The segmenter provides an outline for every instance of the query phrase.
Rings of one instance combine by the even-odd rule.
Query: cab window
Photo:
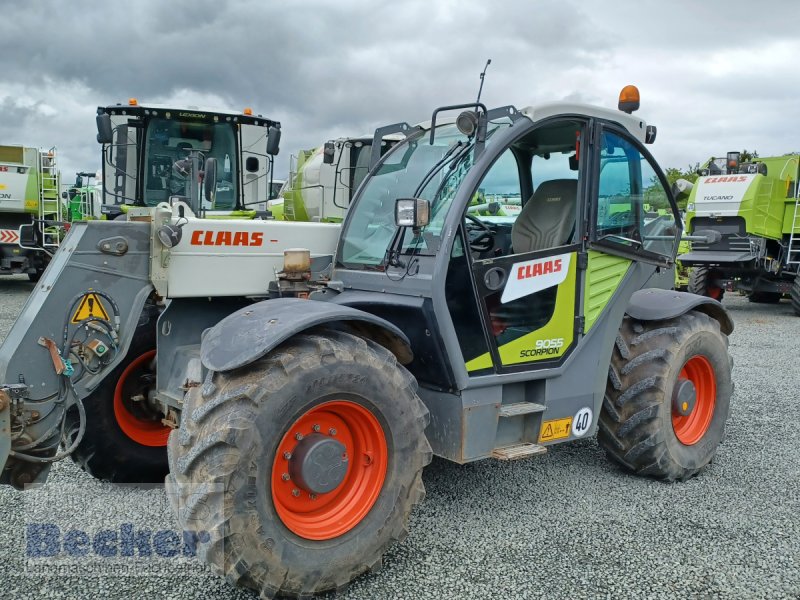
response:
[[[677,242],[677,220],[670,203],[669,196],[651,162],[635,146],[632,142],[613,132],[605,131],[601,134],[600,173],[598,187],[598,199],[595,226],[595,241],[627,252],[648,253],[664,256],[672,256],[674,246]]]

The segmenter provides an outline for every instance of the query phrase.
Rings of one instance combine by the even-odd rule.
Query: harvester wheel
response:
[[[700,312],[691,311],[679,317],[662,322],[639,322],[627,316],[624,320],[613,351],[605,397],[599,423],[598,440],[610,459],[629,471],[666,480],[685,480],[696,474],[710,462],[723,438],[733,386],[727,336],[721,332],[718,321]]]
[[[423,499],[422,469],[431,460],[431,450],[423,432],[430,417],[416,393],[416,380],[395,361],[394,355],[378,344],[343,332],[323,331],[296,336],[259,361],[235,371],[209,374],[203,386],[189,390],[180,427],[169,438],[170,471],[166,488],[183,530],[196,533],[198,556],[233,584],[254,590],[266,598],[278,594],[304,597],[330,590],[340,590],[361,573],[377,569],[390,545],[405,538],[411,508]]]
[[[790,291],[790,295],[791,305],[796,315],[800,317],[800,274],[798,274],[795,279],[792,286]]]
[[[780,292],[753,292],[748,296],[748,300],[753,303],[774,304],[779,303],[781,299],[782,295]]]
[[[146,395],[148,389],[155,384],[155,321],[158,311],[147,305],[125,358],[83,402],[86,410],[87,423],[84,438],[70,457],[83,469],[95,478],[118,483],[153,483],[163,481],[168,471],[166,444],[171,429],[161,423],[159,416],[148,412],[139,406],[141,400],[136,397]],[[65,428],[67,439],[73,439],[80,424],[75,410],[68,412]]]
[[[688,292],[703,296],[708,296],[721,302],[724,295],[724,289],[713,284],[710,280],[713,279],[713,272],[707,267],[693,267],[690,273],[688,287]]]

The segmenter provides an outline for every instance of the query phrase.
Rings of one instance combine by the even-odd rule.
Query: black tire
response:
[[[770,304],[776,304],[780,302],[782,295],[780,292],[760,292],[756,291],[751,293],[748,297],[749,302],[755,303]]]
[[[34,283],[38,282],[41,278],[44,272],[44,269],[38,269],[34,272],[28,272],[27,274],[29,281]]]
[[[210,374],[203,386],[189,391],[180,428],[169,437],[170,474],[167,479],[167,492],[184,530],[198,532],[198,556],[232,584],[251,589],[268,598],[278,594],[303,597],[333,589],[340,590],[361,573],[379,568],[386,549],[406,536],[410,510],[425,497],[421,473],[432,457],[424,431],[430,417],[416,393],[416,381],[397,363],[393,354],[373,342],[341,332],[326,331],[297,335],[261,360],[233,372]],[[388,465],[384,482],[372,508],[353,528],[334,538],[314,542],[290,531],[277,513],[270,483],[278,445],[298,418],[329,399],[344,397],[366,408],[382,425],[388,449]],[[221,496],[215,496],[215,485],[225,488]]]
[[[790,290],[790,299],[791,305],[794,311],[795,315],[800,316],[800,273],[795,278],[792,286]]]
[[[70,457],[84,470],[97,479],[118,483],[158,483],[163,481],[168,471],[167,451],[166,446],[148,446],[136,442],[121,429],[114,412],[114,395],[117,384],[126,368],[135,360],[156,348],[156,320],[159,312],[156,307],[148,304],[143,312],[126,356],[90,395],[83,399],[87,420],[84,438]],[[79,427],[78,412],[73,409],[66,415],[65,430],[67,439],[74,439]]]
[[[710,463],[724,435],[733,385],[731,378],[732,361],[728,353],[728,337],[721,333],[718,321],[702,313],[692,311],[672,320],[657,322],[641,322],[625,317],[614,347],[605,396],[599,422],[598,441],[612,461],[633,473],[670,481],[689,479]],[[680,442],[673,426],[672,397],[681,370],[688,360],[700,356],[711,365],[716,383],[716,396],[709,424],[700,438],[690,445]]]
[[[710,279],[713,279],[713,272],[707,267],[700,266],[692,268],[689,275],[688,292],[703,296],[711,297],[721,302],[724,296],[724,289],[711,285]]]

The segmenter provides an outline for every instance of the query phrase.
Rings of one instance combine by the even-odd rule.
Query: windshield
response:
[[[415,197],[426,199],[431,203],[430,223],[415,236],[409,228],[403,231],[397,247],[401,252],[425,255],[435,254],[440,244],[445,218],[458,188],[474,163],[474,144],[452,124],[437,126],[434,144],[430,144],[429,131],[420,132],[398,145],[380,166],[375,174],[368,178],[342,239],[342,246],[339,262],[347,268],[383,268],[387,250],[396,233],[394,222],[395,199]],[[487,146],[498,128],[509,126],[510,122],[490,122],[487,135]]]
[[[145,149],[145,204],[151,206],[167,201],[170,196],[192,197],[191,185],[199,180],[191,175],[192,161],[202,169],[206,159],[212,157],[217,159],[217,174],[216,197],[214,205],[203,200],[203,209],[233,209],[236,203],[237,159],[234,129],[227,123],[209,123],[180,121],[169,119],[153,118],[148,124]]]

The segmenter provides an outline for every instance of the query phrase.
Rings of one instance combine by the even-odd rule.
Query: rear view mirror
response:
[[[407,227],[420,228],[428,225],[430,216],[430,204],[428,200],[417,198],[401,198],[396,200],[395,211],[395,223],[397,227]]]
[[[206,201],[214,203],[216,194],[217,170],[217,158],[210,157],[206,159],[204,170],[204,194]]]
[[[335,150],[334,142],[329,141],[324,144],[323,149],[323,164],[333,164],[334,160]]]
[[[111,123],[110,115],[105,113],[96,116],[96,121],[98,133],[97,136],[97,141],[102,144],[110,144],[113,140],[113,131]]]
[[[274,126],[269,128],[267,143],[266,153],[271,156],[275,156],[279,153],[281,134],[280,128]]]

